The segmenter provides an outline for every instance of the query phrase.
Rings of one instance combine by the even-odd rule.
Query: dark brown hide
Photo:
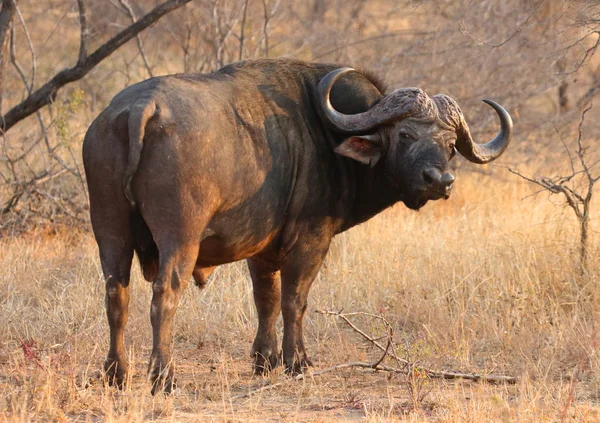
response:
[[[340,65],[314,64],[288,60],[262,60],[236,63],[209,75],[177,75],[153,78],[121,91],[91,125],[84,140],[83,155],[89,190],[91,218],[106,281],[106,301],[110,332],[110,347],[104,368],[110,381],[122,385],[128,370],[123,334],[128,314],[130,269],[134,250],[138,256],[145,278],[153,283],[151,313],[153,344],[149,372],[156,389],[173,389],[171,346],[174,315],[182,293],[192,276],[201,287],[215,266],[248,258],[259,322],[252,351],[256,373],[265,371],[278,364],[279,348],[274,324],[281,310],[283,317],[283,364],[294,373],[309,365],[301,330],[309,289],[324,259],[333,236],[369,218],[398,201],[417,209],[430,200],[449,196],[448,162],[453,155],[456,130],[438,119],[432,121],[416,116],[387,121],[366,133],[339,132],[323,119],[318,92],[319,81]],[[341,76],[331,91],[331,106],[339,112],[349,115],[365,112],[380,102],[384,93],[380,83],[366,74],[354,71]]]

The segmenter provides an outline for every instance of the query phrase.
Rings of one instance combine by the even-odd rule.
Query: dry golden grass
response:
[[[600,305],[599,262],[593,253],[589,276],[579,275],[576,234],[570,212],[556,207],[541,197],[523,200],[530,188],[502,169],[491,176],[461,172],[455,194],[449,201],[430,204],[417,214],[398,205],[372,220],[336,238],[329,256],[311,291],[310,310],[327,309],[383,313],[394,325],[401,356],[435,369],[508,374],[520,377],[516,386],[490,386],[465,382],[423,380],[422,390],[428,393],[420,403],[411,401],[406,377],[350,369],[287,384],[247,399],[234,398],[271,381],[252,376],[248,354],[256,326],[250,283],[244,262],[220,267],[204,292],[190,286],[179,308],[175,347],[179,388],[172,397],[152,396],[144,375],[151,346],[149,311],[151,289],[134,265],[131,311],[126,340],[135,374],[124,392],[102,386],[97,377],[108,347],[108,328],[104,314],[104,288],[95,242],[89,233],[71,230],[41,232],[0,240],[0,408],[3,421],[369,421],[600,421],[599,332],[597,325]],[[318,369],[349,361],[375,361],[380,354],[367,347],[357,335],[332,317],[309,312],[306,324],[307,342]],[[375,335],[380,329],[366,318],[356,322]],[[281,382],[287,377],[278,372],[269,378]]]

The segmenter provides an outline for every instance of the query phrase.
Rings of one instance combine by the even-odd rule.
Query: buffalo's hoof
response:
[[[105,382],[110,386],[114,386],[120,389],[123,389],[125,385],[127,380],[128,370],[128,364],[125,362],[111,359],[107,359],[104,364],[104,373],[103,377]]]
[[[308,357],[305,357],[301,359],[296,359],[291,366],[285,363],[285,373],[291,376],[296,376],[303,373],[310,367],[314,366],[312,362]]]
[[[172,393],[177,387],[175,377],[174,379],[173,371],[171,366],[167,367],[169,368],[161,370],[160,368],[152,370],[149,375],[149,379],[152,385],[151,392],[153,396],[157,393],[162,391],[164,394],[168,395]]]
[[[267,375],[278,366],[279,366],[281,362],[280,358],[280,354],[272,353],[266,356],[258,352],[254,354],[253,371],[255,375]]]
[[[158,378],[152,384],[151,393],[153,396],[162,391],[166,395],[170,395],[177,387],[177,381],[173,378],[168,378],[164,379]]]

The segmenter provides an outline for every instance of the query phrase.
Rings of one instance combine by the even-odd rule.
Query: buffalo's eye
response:
[[[413,138],[409,133],[404,131],[400,131],[399,136],[404,139],[409,140],[413,139]]]
[[[454,143],[450,143],[449,146],[450,150],[454,151],[455,149],[455,145]]]

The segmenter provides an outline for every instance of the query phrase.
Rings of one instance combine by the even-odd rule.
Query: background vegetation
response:
[[[589,201],[588,266],[581,268],[578,218],[560,197],[509,172],[509,167],[534,180],[558,183],[585,197],[590,180],[600,175],[597,167],[600,125],[600,56],[600,6],[594,0],[369,0],[194,0],[166,15],[73,82],[60,88],[50,104],[3,133],[0,144],[0,414],[10,421],[70,420],[83,421],[198,420],[322,420],[549,421],[596,421],[600,419],[599,331],[600,301],[596,196]],[[148,316],[151,288],[134,268],[131,314],[126,341],[135,370],[130,388],[122,392],[95,383],[109,341],[104,312],[104,287],[95,243],[89,231],[88,210],[80,150],[85,129],[118,91],[147,77],[179,72],[209,72],[238,59],[285,57],[344,64],[374,70],[392,87],[419,86],[430,94],[445,93],[459,100],[477,141],[487,139],[497,130],[495,114],[478,100],[489,97],[503,104],[515,118],[515,140],[505,155],[492,165],[474,167],[457,157],[457,186],[450,201],[429,204],[418,214],[398,205],[365,224],[338,237],[311,294],[310,308],[381,313],[394,325],[398,355],[433,369],[514,375],[520,380],[513,387],[391,376],[353,368],[285,385],[246,399],[236,397],[265,383],[286,380],[280,373],[267,380],[251,376],[248,354],[256,323],[249,278],[243,262],[219,268],[206,290],[188,289],[179,310],[175,350],[181,389],[170,398],[150,397],[145,373],[151,338]],[[7,29],[3,49],[0,115],[5,115],[60,72],[81,63],[81,36],[88,55],[161,3],[153,0],[19,0]],[[308,312],[307,340],[318,369],[349,361],[376,361],[381,354],[333,317]],[[368,318],[357,321],[373,335],[382,330]],[[577,151],[585,156],[589,172],[582,168]],[[85,31],[81,32],[81,4],[85,9]],[[581,126],[582,111],[591,106]]]

